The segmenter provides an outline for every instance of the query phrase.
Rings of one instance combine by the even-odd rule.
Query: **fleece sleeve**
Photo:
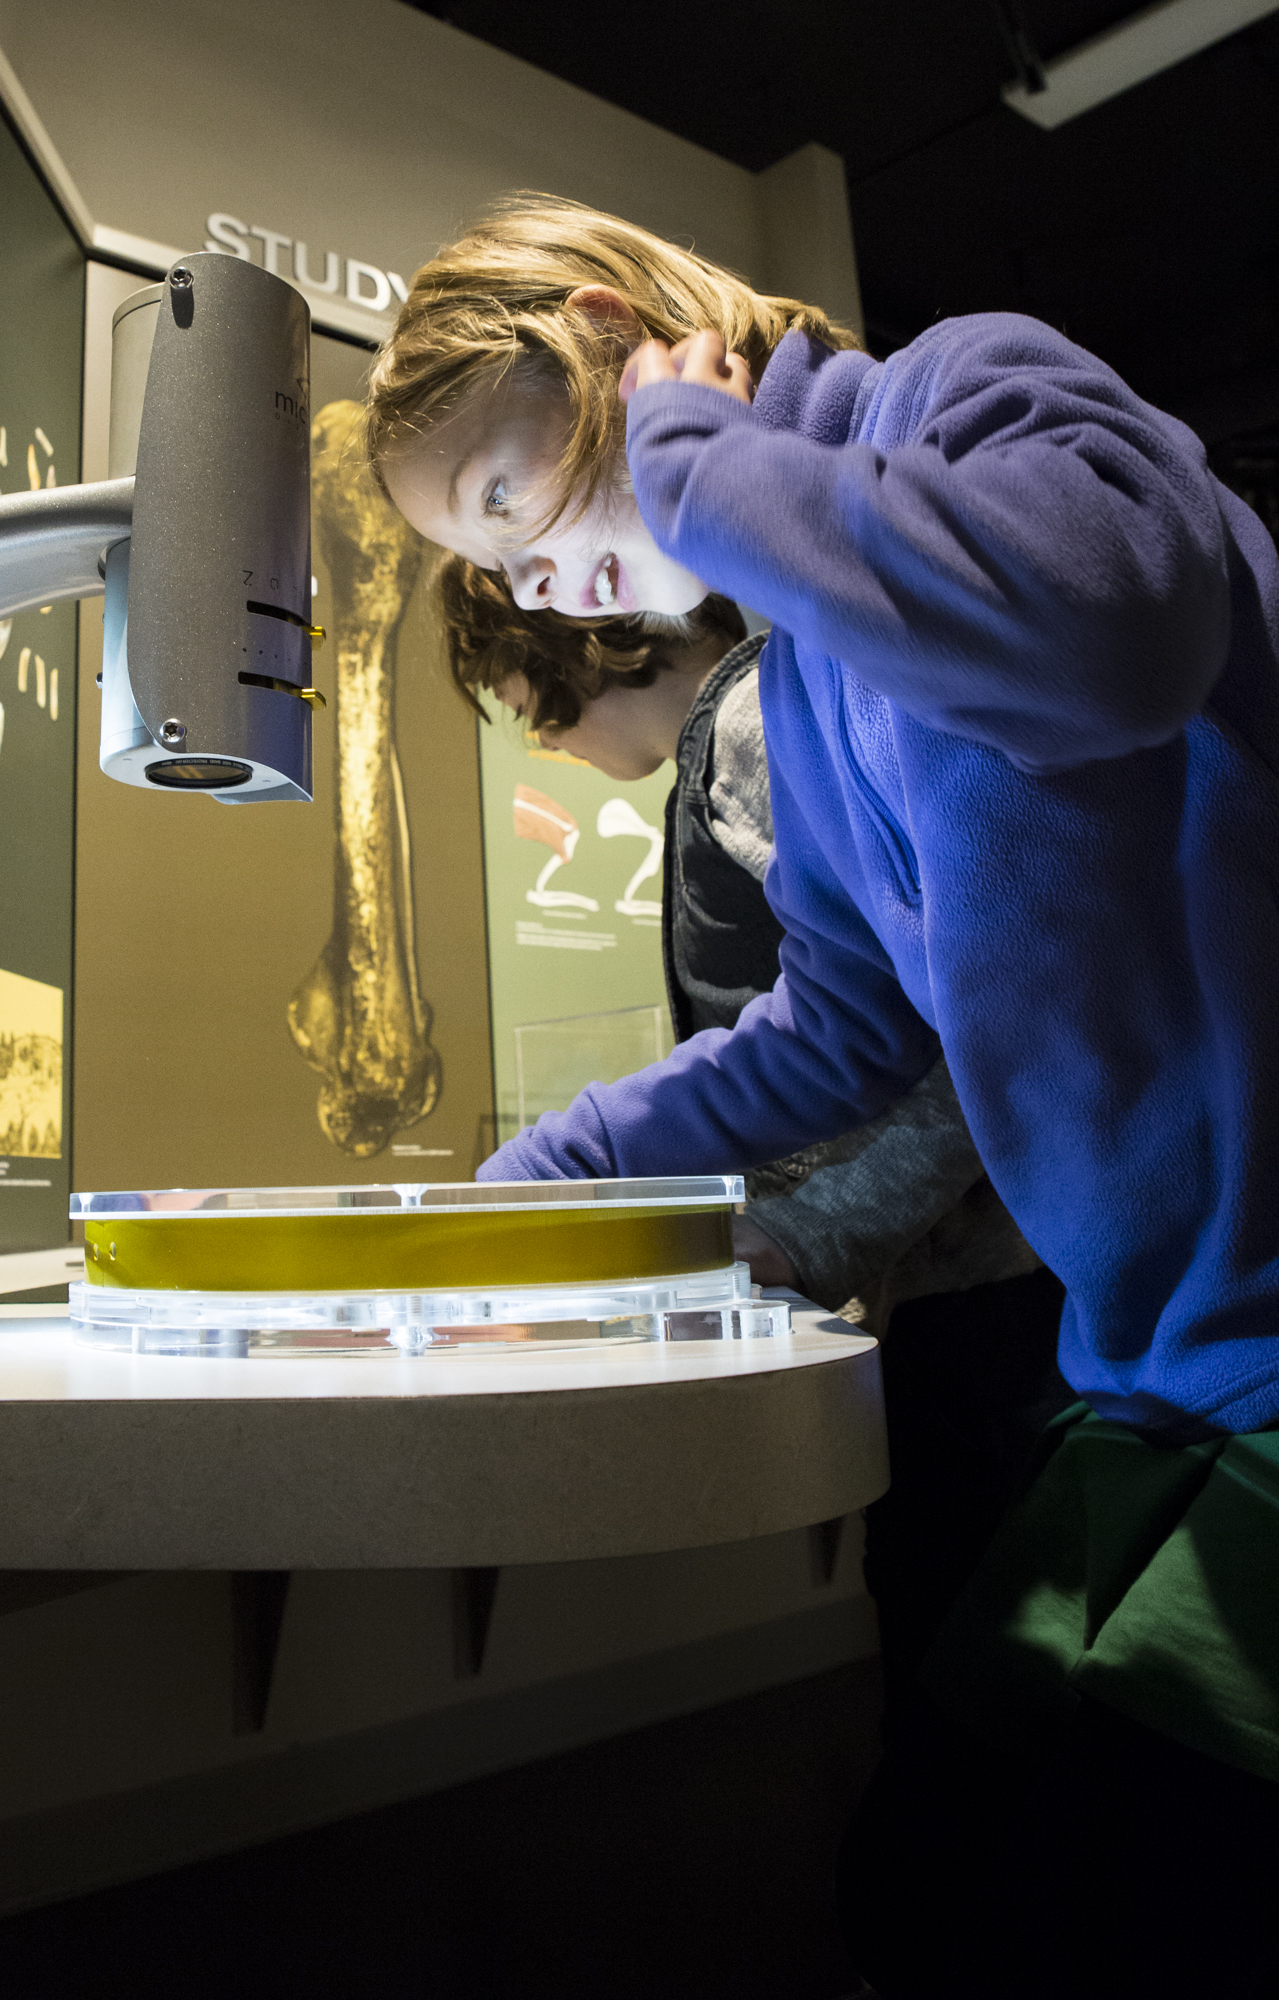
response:
[[[713,388],[664,382],[639,390],[628,406],[628,462],[643,517],[661,547],[716,590],[748,603],[805,645],[838,659],[925,725],[992,746],[1026,771],[1049,771],[1166,742],[1203,703],[1223,667],[1229,630],[1224,525],[1200,445],[1184,427],[1148,408],[1100,363],[1033,322],[994,315],[886,364],[877,405],[858,426],[866,442],[828,443],[768,422],[767,397],[754,410]]]
[[[610,1085],[590,1084],[564,1113],[549,1113],[506,1144],[480,1168],[477,1179],[500,1181],[586,1177],[602,1178],[731,1171],[772,1160],[874,1117],[916,1082],[938,1057],[938,1037],[909,1002],[879,941],[815,854],[806,881],[809,902],[802,922],[777,909],[788,930],[781,947],[782,974],[773,990],[749,1003],[733,1030],[707,1029],[677,1046],[670,1058]]]

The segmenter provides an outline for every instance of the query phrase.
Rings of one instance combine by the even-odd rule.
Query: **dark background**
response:
[[[872,1659],[393,1807],[0,1921],[0,1987],[7,2000],[364,2000],[838,2000],[851,2000],[857,1983],[836,1930],[832,1882],[838,1833],[876,1757],[879,1660]]]
[[[1215,468],[1279,529],[1279,12],[1049,133],[1003,105],[999,90],[1019,75],[1015,31],[1023,30],[1023,58],[1050,60],[1137,11],[1104,0],[847,0],[841,5],[775,0],[652,0],[631,9],[603,10],[572,0],[532,7],[525,0],[413,0],[423,11],[756,171],[816,139],[844,157],[871,350],[882,357],[939,318],[977,310],[1022,310],[1053,324],[1116,367],[1143,396],[1189,421],[1209,446]]]

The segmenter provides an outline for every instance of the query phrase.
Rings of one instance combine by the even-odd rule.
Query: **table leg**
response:
[[[810,1526],[807,1531],[812,1579],[815,1586],[823,1587],[833,1583],[842,1536],[844,1517],[840,1516]]]
[[[454,1673],[456,1679],[478,1676],[482,1669],[500,1571],[498,1567],[459,1567],[452,1571],[452,1606]]]
[[[291,1571],[232,1571],[231,1576],[233,1656],[232,1693],[233,1729],[236,1734],[259,1733],[265,1725]]]

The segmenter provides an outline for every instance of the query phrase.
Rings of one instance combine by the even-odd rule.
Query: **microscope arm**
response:
[[[103,560],[107,548],[131,535],[135,481],[131,478],[0,496],[0,618],[53,602],[100,594],[104,591]]]

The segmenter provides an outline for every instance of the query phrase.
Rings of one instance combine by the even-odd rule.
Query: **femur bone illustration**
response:
[[[580,829],[571,812],[558,801],[523,783],[516,785],[513,804],[515,834],[519,837],[544,844],[554,850],[539,874],[534,887],[526,892],[526,900],[541,908],[572,907],[596,913],[600,906],[596,900],[570,891],[548,889],[547,885],[553,875],[572,859],[580,836]]]
[[[642,883],[659,873],[662,863],[665,843],[664,832],[646,822],[629,801],[615,796],[600,807],[597,819],[597,834],[606,839],[621,836],[630,836],[649,840],[649,850],[613,907],[617,913],[630,916],[658,917],[661,913],[660,901],[637,899],[636,892]]]
[[[299,1050],[324,1079],[317,1106],[320,1125],[335,1147],[366,1158],[432,1112],[440,1090],[442,1064],[430,1040],[431,1014],[421,995],[416,957],[409,830],[394,736],[394,683],[398,633],[424,558],[424,543],[378,491],[364,468],[355,434],[362,412],[353,400],[323,407],[313,423],[313,495],[318,545],[331,577],[333,602],[329,627],[336,655],[337,767],[333,930],[330,939],[289,1003],[288,1024]]]

